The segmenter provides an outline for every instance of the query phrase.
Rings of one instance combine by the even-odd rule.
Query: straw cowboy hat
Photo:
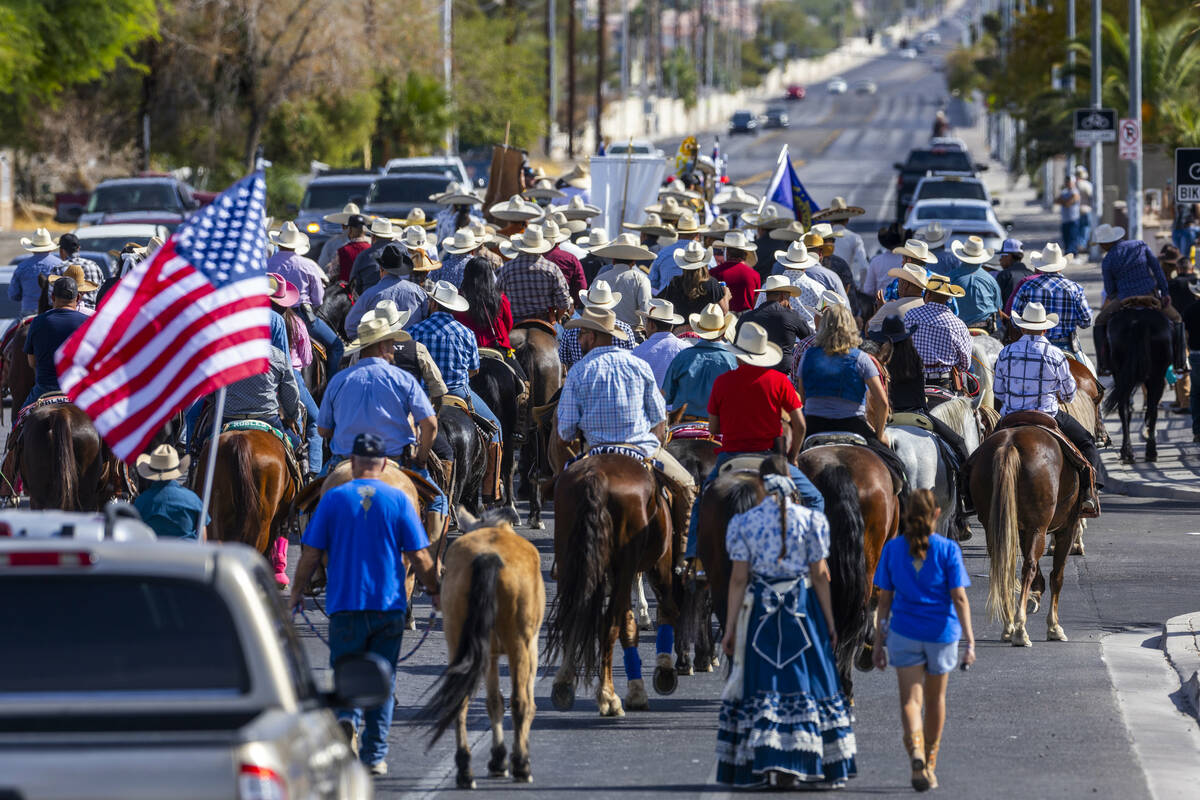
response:
[[[70,277],[76,282],[77,290],[81,295],[99,290],[99,286],[86,280],[82,267],[77,264],[69,264],[65,266],[61,275],[51,275],[47,276],[47,282],[52,284],[62,277]]]
[[[20,239],[20,243],[23,249],[27,251],[36,253],[53,251],[59,248],[58,242],[54,240],[49,232],[46,228],[37,228],[32,238],[28,237],[24,237]]]
[[[714,341],[723,337],[736,321],[736,317],[731,313],[724,312],[718,304],[710,303],[704,307],[700,313],[691,314],[688,319],[689,326],[696,336],[705,340]]]
[[[837,238],[842,238],[846,235],[844,230],[834,230],[831,224],[825,222],[817,223],[811,226],[810,231],[820,236],[826,241]]]
[[[772,229],[767,233],[767,237],[773,240],[793,242],[800,241],[804,238],[806,231],[803,223],[799,221],[792,221],[783,226]]]
[[[728,347],[738,360],[753,366],[768,367],[774,366],[782,360],[782,349],[777,345],[769,341],[767,333],[761,325],[752,322],[741,325],[734,342]]]
[[[738,211],[755,208],[759,205],[760,199],[755,197],[738,186],[734,186],[717,193],[714,197],[712,203],[725,211]]]
[[[942,276],[930,276],[926,285],[926,292],[954,298],[962,298],[966,294],[965,289],[957,285],[950,283],[948,279]]]
[[[810,230],[803,235],[802,241],[809,249],[818,252],[827,245],[832,248],[833,243],[815,231]]]
[[[592,228],[586,235],[577,240],[576,244],[581,247],[588,248],[597,248],[607,244],[611,241],[605,228]]]
[[[684,211],[688,210],[678,202],[674,196],[668,196],[663,198],[661,202],[655,204],[644,208],[644,212],[657,214],[664,220],[668,221],[678,219]]]
[[[982,238],[977,236],[969,236],[965,242],[957,240],[952,243],[950,248],[953,254],[959,261],[969,264],[983,264],[992,259],[993,253],[985,247]]]
[[[757,261],[757,254],[753,242],[751,242],[744,231],[736,230],[726,233],[725,238],[714,243],[714,246],[721,246],[726,248],[739,250],[745,253],[745,263],[752,267],[756,265]]]
[[[382,218],[376,218],[372,220],[368,233],[374,238],[391,240],[398,238],[400,232],[390,219]]]
[[[482,199],[465,185],[460,183],[452,182],[447,188],[446,192],[437,196],[436,204],[443,205],[477,205],[482,203]]]
[[[525,190],[522,194],[525,197],[537,200],[546,200],[557,199],[566,197],[565,193],[555,188],[553,181],[548,178],[544,178],[536,181],[533,187]]]
[[[622,293],[612,291],[607,281],[599,280],[594,283],[590,290],[586,289],[578,291],[578,296],[585,306],[603,309],[611,309],[621,302]]]
[[[272,302],[286,308],[294,307],[300,301],[300,293],[297,287],[278,273],[268,273],[268,296]]]
[[[359,323],[356,330],[356,338],[345,347],[345,353],[350,354],[358,352],[367,347],[380,342],[392,340],[403,340],[408,334],[404,331],[393,328],[387,319],[367,313]]]
[[[712,250],[697,240],[691,240],[685,247],[677,249],[671,254],[676,266],[686,271],[707,267],[712,259]]]
[[[559,207],[560,212],[569,220],[578,220],[585,221],[600,215],[603,211],[597,206],[585,203],[581,195],[573,195],[566,205]]]
[[[571,170],[560,177],[559,180],[573,188],[585,190],[591,188],[590,167],[586,164],[575,164]]]
[[[783,275],[769,275],[760,288],[754,292],[757,294],[766,294],[774,292],[784,292],[792,296],[799,296],[804,292],[800,287],[793,284]]]
[[[623,223],[622,227],[628,229],[659,236],[665,236],[670,237],[675,236],[675,230],[664,222],[662,217],[657,212],[648,212],[644,222],[640,224],[636,223]]]
[[[543,235],[549,241],[555,245],[570,239],[570,231],[562,229],[553,219],[546,219],[541,225]]]
[[[413,207],[403,220],[395,220],[394,223],[403,228],[415,226],[430,229],[436,226],[436,220],[427,220],[425,213],[420,207]]]
[[[470,306],[469,301],[460,295],[454,285],[444,280],[439,280],[434,285],[429,298],[443,309],[450,311],[464,312],[468,310]]]
[[[656,298],[652,298],[649,302],[649,307],[647,311],[639,311],[638,313],[646,318],[669,325],[679,325],[685,322],[684,318],[675,312],[673,304],[669,301]]]
[[[892,252],[910,258],[930,264],[937,263],[937,257],[929,252],[929,245],[924,241],[917,239],[908,239],[904,245],[893,249]]]
[[[685,210],[676,221],[675,228],[676,235],[690,235],[703,233],[705,228],[698,223],[695,213],[689,210]]]
[[[573,219],[569,220],[561,210],[556,210],[545,218],[555,223],[560,230],[567,232],[568,236],[583,232],[587,229],[587,223],[582,219]]]
[[[443,248],[447,253],[455,255],[465,255],[473,252],[485,244],[484,239],[480,238],[472,228],[461,228],[455,232],[454,236],[447,240],[443,241]]]
[[[913,284],[923,289],[927,288],[928,282],[928,278],[926,270],[914,264],[905,264],[899,267],[893,268],[888,271],[887,275]]]
[[[1126,231],[1123,227],[1110,225],[1106,223],[1097,226],[1092,236],[1092,242],[1098,244],[1105,244],[1118,242],[1125,237]]]
[[[1031,253],[1030,264],[1034,271],[1042,273],[1055,273],[1060,272],[1068,266],[1068,262],[1058,244],[1051,242],[1042,251]]]
[[[150,237],[145,245],[137,246],[133,248],[134,252],[140,255],[144,256],[156,251],[163,246],[164,240],[160,237],[155,235]]]
[[[616,327],[616,317],[612,310],[593,306],[586,306],[577,318],[573,318],[564,324],[564,329],[572,329],[577,328],[606,334],[623,341],[628,339],[627,335],[621,330]]]
[[[788,225],[796,219],[791,209],[773,202],[767,202],[761,211],[753,211],[741,214],[741,218],[746,225],[770,230]]]
[[[530,225],[522,233],[514,235],[510,240],[501,244],[500,249],[503,254],[510,258],[514,258],[521,253],[536,255],[544,254],[555,247],[554,243],[545,237],[542,226]]]
[[[819,258],[808,250],[805,244],[794,240],[785,251],[775,251],[774,257],[785,269],[796,270],[806,270],[820,264]]]
[[[509,200],[492,205],[489,210],[489,214],[497,219],[510,222],[526,222],[541,216],[543,212],[540,207],[523,199],[520,195],[513,195]]]
[[[1043,304],[1035,302],[1029,302],[1020,314],[1014,313],[1011,318],[1012,322],[1022,329],[1038,331],[1047,330],[1056,326],[1059,321],[1059,315],[1054,313],[1047,313]]]
[[[140,476],[148,480],[162,481],[178,479],[187,473],[191,457],[186,455],[181,458],[175,448],[168,444],[161,444],[150,453],[139,455],[136,461],[136,468]]]
[[[624,233],[619,235],[610,243],[592,248],[589,253],[599,258],[611,259],[618,262],[634,262],[653,261],[656,257],[654,252],[640,245],[636,234]]]
[[[351,216],[362,214],[360,207],[354,203],[347,203],[341,212],[337,212],[323,216],[323,220],[332,223],[343,225],[347,224]]]
[[[925,242],[931,250],[943,246],[951,234],[951,231],[940,223],[935,221],[924,227],[917,230],[915,235],[919,239]]]
[[[270,241],[278,247],[292,251],[299,255],[307,253],[310,246],[309,237],[298,229],[294,222],[288,221],[283,224],[280,230],[269,234]]]
[[[725,215],[715,217],[714,221],[701,231],[701,238],[715,240],[723,238],[724,234],[731,230],[732,226],[729,217]]]
[[[864,208],[856,206],[848,206],[844,197],[834,197],[829,207],[811,215],[814,221],[842,222],[855,217],[861,216],[866,213]]]

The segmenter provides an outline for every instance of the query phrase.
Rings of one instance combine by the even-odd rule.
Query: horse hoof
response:
[[[655,627],[648,613],[640,613],[637,622],[639,630],[644,631],[649,631],[654,629]]]
[[[1157,461],[1157,453],[1155,452],[1147,451],[1145,457],[1145,461],[1149,463],[1153,463]]]
[[[1085,549],[1082,541],[1077,541],[1072,547],[1070,553],[1071,555],[1080,556],[1085,556]]]
[[[456,781],[457,788],[462,789],[472,790],[476,789],[476,783],[472,776],[459,776]]]
[[[532,783],[533,779],[531,774],[519,775],[514,774],[513,779],[514,783]]]
[[[510,773],[508,769],[498,770],[493,770],[489,768],[488,778],[506,778],[510,776]]]
[[[1047,641],[1056,641],[1067,642],[1068,639],[1063,629],[1060,625],[1056,625],[1047,629]]]
[[[618,697],[614,694],[606,692],[598,695],[597,699],[600,715],[608,717],[619,717],[624,716],[624,710]],[[633,682],[631,681],[631,687]]]
[[[1134,464],[1136,460],[1132,454],[1121,453],[1120,460],[1122,464]]]
[[[528,524],[528,528],[532,530],[545,530],[545,525],[543,521],[537,520],[530,520]]]
[[[573,687],[567,683],[558,683],[553,686],[551,695],[552,703],[557,710],[564,711],[570,710],[574,706],[575,700],[575,692]]]
[[[1010,625],[1006,625],[1003,630],[1001,636],[1001,641],[1012,641],[1013,636],[1014,632],[1014,627]]]
[[[1032,642],[1024,628],[1016,630],[1012,637],[1012,643],[1014,647],[1032,647]]]
[[[649,703],[643,680],[639,679],[629,680],[627,695],[625,701],[625,706],[628,710],[633,711],[649,710]],[[656,680],[656,691],[657,689],[657,676],[659,671],[657,668],[655,672]]]
[[[676,674],[680,676],[691,676],[695,673],[692,664],[686,661],[681,660],[676,662],[675,669]]]
[[[677,672],[671,668],[657,667],[654,672],[653,677],[653,685],[656,692],[661,695],[668,695],[672,694],[676,691],[678,684]]]

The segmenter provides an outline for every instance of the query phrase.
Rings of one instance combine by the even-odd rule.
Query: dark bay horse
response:
[[[555,485],[555,560],[558,591],[550,613],[547,647],[550,657],[561,656],[561,665],[553,681],[552,700],[561,711],[573,706],[577,682],[599,676],[596,699],[602,716],[621,716],[625,712],[612,684],[613,645],[619,636],[623,647],[628,686],[625,704],[631,710],[649,708],[637,649],[639,632],[631,609],[630,594],[636,573],[646,572],[657,599],[659,632],[654,686],[661,695],[673,692],[677,682],[671,656],[674,628],[679,619],[680,585],[673,569],[673,554],[681,544],[688,509],[673,507],[667,497],[678,497],[680,487],[625,454],[592,455],[572,463],[558,478]]]
[[[517,324],[510,333],[510,343],[530,382],[530,408],[544,407],[551,402],[562,386],[563,370],[559,357],[556,330],[553,325],[541,320],[526,320]],[[540,479],[550,474],[547,451],[550,441],[537,425],[531,424],[522,447],[519,459],[523,485],[528,488],[530,509],[528,523],[530,528],[540,529],[544,527],[541,518],[543,499]]]
[[[1156,427],[1159,403],[1164,392],[1166,371],[1172,362],[1173,348],[1170,323],[1162,312],[1154,308],[1129,307],[1120,309],[1112,317],[1107,328],[1114,382],[1111,393],[1103,400],[1104,413],[1118,412],[1121,421],[1122,439],[1120,458],[1123,463],[1134,463],[1135,459],[1129,436],[1134,393],[1139,386],[1145,387],[1146,461],[1153,462],[1157,460]]]
[[[7,390],[11,399],[10,426],[15,424],[19,412],[35,383],[35,375],[33,367],[29,366],[24,348],[29,326],[29,321],[16,322],[16,327],[8,337],[0,358],[3,364],[3,376],[0,382],[0,391]]]
[[[263,554],[283,531],[299,488],[289,470],[285,445],[273,432],[251,429],[220,433],[213,481],[211,522],[208,538],[215,541],[229,541],[245,543]],[[191,487],[198,494],[202,494],[208,458],[209,441],[194,464]]]
[[[482,513],[480,491],[486,465],[486,441],[475,424],[469,412],[446,402],[437,413],[438,429],[437,436],[448,443],[454,455],[453,474],[449,481],[448,500],[452,509],[462,506],[474,515]]]
[[[102,440],[86,413],[70,402],[32,408],[22,422],[22,432],[16,456],[26,493],[34,510],[51,508],[73,511],[100,511],[108,500],[119,494],[132,495],[123,466]]]
[[[515,434],[519,415],[518,400],[520,389],[516,375],[509,367],[497,358],[484,356],[480,360],[480,368],[470,379],[471,387],[496,415],[501,424],[502,455],[498,465],[503,502],[519,522],[519,516],[516,508],[513,484],[513,476],[516,454]]]

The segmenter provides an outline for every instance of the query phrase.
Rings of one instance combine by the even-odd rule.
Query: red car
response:
[[[796,84],[792,84],[787,87],[786,92],[786,98],[789,100],[800,100],[804,99],[806,95],[806,91],[804,87]]]

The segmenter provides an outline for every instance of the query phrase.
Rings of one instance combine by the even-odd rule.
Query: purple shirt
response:
[[[280,250],[268,259],[267,271],[279,274],[299,289],[301,303],[307,303],[315,309],[322,305],[324,294],[323,273],[315,262],[292,251]]]

